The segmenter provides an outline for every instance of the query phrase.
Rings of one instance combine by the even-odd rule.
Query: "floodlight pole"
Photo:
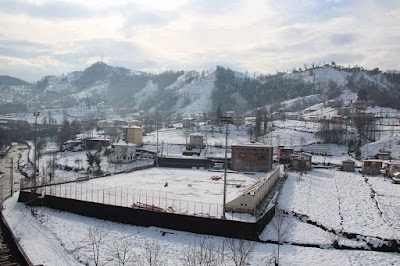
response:
[[[156,153],[156,167],[160,166],[159,165],[158,161],[159,147],[158,143],[159,143],[158,125],[158,111],[156,114],[156,146],[157,144]]]
[[[40,112],[34,112],[35,120],[35,126],[34,143],[34,166],[33,183],[33,191],[36,195],[37,185],[36,181],[37,173],[37,137],[37,121],[38,117],[40,114]]]
[[[228,126],[228,119],[225,117],[221,117],[220,120],[225,123],[225,147],[224,166],[224,178],[223,197],[223,213],[222,218],[225,219],[226,219],[226,196],[227,178],[227,144]]]

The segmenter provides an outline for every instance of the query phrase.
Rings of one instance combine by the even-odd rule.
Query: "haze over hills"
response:
[[[349,90],[357,93],[361,90],[365,90],[365,97],[374,100],[377,105],[399,109],[400,89],[400,74],[395,71],[382,73],[378,68],[369,71],[359,67],[349,68],[344,68],[334,64],[298,70],[294,69],[291,73],[279,73],[271,75],[262,75],[250,77],[247,73],[241,73],[219,66],[215,69],[203,71],[168,71],[158,74],[135,71],[120,67],[113,67],[101,62],[97,62],[83,71],[77,71],[61,76],[46,76],[33,85],[18,79],[6,76],[0,76],[0,104],[24,104],[29,103],[38,105],[42,108],[68,108],[83,104],[94,106],[100,104],[116,108],[126,108],[133,111],[138,110],[150,111],[160,110],[167,116],[185,116],[212,112],[220,104],[224,110],[234,110],[240,113],[248,112],[260,107],[266,107],[271,111],[285,108],[279,103],[292,99],[313,95],[314,103],[328,100],[338,96],[344,90]]]

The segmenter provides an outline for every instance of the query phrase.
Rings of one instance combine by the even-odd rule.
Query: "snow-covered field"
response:
[[[89,230],[97,230],[104,234],[101,244],[100,263],[107,263],[111,265],[119,265],[115,253],[118,246],[127,245],[127,251],[133,258],[127,265],[147,265],[138,262],[148,256],[146,247],[157,247],[160,251],[160,257],[166,265],[187,265],[188,251],[195,246],[199,251],[202,241],[213,246],[213,250],[220,249],[225,243],[225,265],[235,265],[226,244],[227,239],[219,237],[207,236],[152,227],[148,228],[121,224],[89,218],[39,207],[37,216],[32,216],[29,207],[16,202],[16,197],[6,200],[4,213],[12,228],[29,256],[35,263],[47,265],[93,265],[93,252],[89,237]],[[325,227],[363,235],[371,238],[378,236],[390,238],[399,236],[399,216],[394,214],[400,210],[394,202],[399,196],[400,186],[392,184],[382,177],[368,177],[368,183],[358,173],[345,173],[333,170],[314,170],[302,176],[295,173],[290,173],[279,198],[280,207],[287,211],[294,211]],[[340,250],[329,248],[333,239],[327,231],[293,216],[289,216],[284,219],[290,226],[285,239],[288,243],[321,245],[322,249],[286,244],[280,247],[280,263],[284,265],[396,265],[400,257],[399,254],[368,251]],[[278,248],[275,244],[253,243],[248,265],[268,265]],[[270,223],[261,235],[262,239],[276,240],[276,232]],[[178,175],[175,171],[167,173],[159,172],[159,174],[169,176],[168,187],[185,186],[186,182],[172,182],[172,177]],[[357,241],[340,238],[339,242],[348,246],[367,247],[363,239]],[[386,206],[378,209],[371,195],[369,182],[376,190],[378,206]],[[111,180],[104,179],[104,182],[116,182],[115,178]],[[383,216],[379,216],[379,209],[383,211]]]
[[[389,179],[382,176],[372,177],[364,177],[360,174],[329,170],[316,169],[304,175],[291,173],[284,185],[279,200],[279,207],[285,211],[297,215],[288,217],[287,223],[291,224],[286,241],[291,242],[321,244],[332,244],[332,239],[327,230],[332,229],[337,232],[342,232],[359,235],[359,241],[350,241],[341,237],[342,244],[353,246],[365,246],[365,241],[370,241],[375,244],[382,244],[375,238],[400,239],[400,230],[399,226],[400,220],[400,206],[398,202],[400,190],[400,186],[392,183]],[[267,227],[262,234],[262,239],[277,239],[272,227]],[[312,221],[326,229],[325,231],[319,227],[306,223],[304,219]]]
[[[144,204],[154,206],[177,213],[211,217],[221,217],[222,213],[223,187],[223,172],[216,172],[205,170],[179,169],[168,168],[153,168],[149,169],[92,179],[84,182],[76,182],[46,187],[46,194],[75,199],[121,206],[130,207],[134,204]],[[256,173],[248,174],[236,173],[227,173],[227,190],[226,192],[227,202],[237,197],[266,173]],[[236,214],[228,214],[228,219],[232,219],[246,221],[253,221],[254,217],[238,213]],[[219,180],[212,180],[212,176],[220,178]]]

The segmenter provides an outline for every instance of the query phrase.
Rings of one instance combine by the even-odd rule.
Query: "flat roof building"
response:
[[[232,144],[232,150],[231,169],[238,171],[256,171],[260,172],[272,170],[273,154],[273,148],[261,143],[250,143]]]

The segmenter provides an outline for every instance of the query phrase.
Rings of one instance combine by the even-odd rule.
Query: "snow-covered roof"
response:
[[[199,136],[203,137],[204,135],[200,133],[196,132],[194,133],[189,134],[189,136]]]
[[[117,142],[119,143],[114,143],[111,145],[116,146],[123,146],[134,147],[138,146],[136,144],[123,142]]]
[[[127,129],[131,128],[135,129],[139,129],[143,128],[135,125],[130,125],[132,126],[124,126],[121,128]]]
[[[247,147],[251,146],[252,147],[262,147],[267,148],[271,147],[267,145],[262,143],[256,142],[241,142],[243,143],[232,144],[232,146],[241,147]]]
[[[386,163],[389,165],[400,165],[400,161],[392,161],[390,162]]]

